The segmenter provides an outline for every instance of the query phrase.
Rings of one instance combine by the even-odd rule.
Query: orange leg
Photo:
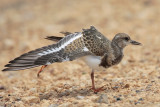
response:
[[[93,93],[98,93],[99,91],[103,91],[104,90],[103,87],[101,87],[97,89],[95,88],[94,79],[94,71],[92,69],[91,76],[92,84],[92,88],[91,89],[95,92]]]
[[[39,71],[38,70],[37,77],[39,77],[39,75],[43,70],[46,66],[47,68],[47,65],[43,65]]]

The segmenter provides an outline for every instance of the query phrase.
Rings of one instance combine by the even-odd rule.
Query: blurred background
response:
[[[92,25],[96,27],[104,35],[111,40],[116,33],[123,32],[129,34],[131,38],[142,43],[144,45],[140,47],[134,46],[128,46],[124,51],[125,56],[121,64],[112,68],[106,70],[106,72],[96,72],[96,83],[99,87],[108,84],[113,84],[113,87],[123,83],[123,85],[129,84],[128,89],[123,89],[123,86],[118,88],[119,92],[111,89],[109,91],[102,91],[108,96],[107,103],[102,103],[105,105],[115,105],[120,106],[129,104],[141,104],[145,106],[149,104],[157,106],[160,101],[159,87],[160,77],[160,10],[160,0],[84,0],[0,0],[0,57],[1,71],[9,61],[28,51],[48,45],[54,42],[43,39],[49,35],[64,36],[58,32],[65,31],[80,32],[82,28],[88,28]],[[1,104],[28,106],[31,104],[37,106],[47,106],[54,104],[65,106],[64,104],[70,107],[73,103],[78,106],[82,106],[86,105],[90,106],[95,105],[100,106],[97,100],[101,94],[96,95],[86,89],[83,93],[79,93],[80,90],[89,88],[91,86],[90,75],[90,70],[82,60],[78,60],[71,62],[67,62],[60,64],[54,64],[45,69],[45,72],[42,73],[41,79],[37,79],[36,75],[38,68],[15,72],[0,72],[0,98]],[[62,89],[63,87],[62,94],[67,90],[71,90],[68,96],[64,95],[60,102],[59,99],[61,92],[54,91],[58,89]],[[52,94],[44,100],[40,97],[42,93],[47,94],[53,92],[54,94]],[[124,96],[120,102],[116,101],[114,96],[118,96],[119,95]],[[142,89],[146,91],[136,94],[135,91]],[[64,89],[64,84],[68,84],[72,87]],[[83,96],[81,100],[76,96],[78,95]],[[74,94],[73,87],[76,87],[76,91]],[[140,97],[144,100],[139,101]],[[148,90],[145,87],[150,86]],[[15,100],[19,97],[19,101]]]

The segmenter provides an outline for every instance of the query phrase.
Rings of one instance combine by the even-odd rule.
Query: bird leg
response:
[[[91,89],[95,92],[93,93],[98,93],[99,91],[103,91],[104,90],[103,87],[97,88],[98,89],[95,88],[94,79],[94,70],[92,70],[91,75],[92,84],[92,88]]]
[[[39,71],[38,70],[37,77],[39,77],[39,75],[43,70],[46,66],[47,68],[47,65],[43,65]]]

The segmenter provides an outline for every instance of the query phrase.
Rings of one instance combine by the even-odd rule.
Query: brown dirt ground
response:
[[[0,106],[16,106],[21,107],[25,106],[44,107],[56,107],[89,106],[118,106],[122,107],[137,106],[160,107],[160,0],[82,0],[36,0],[32,1],[26,0],[1,0],[0,3],[0,60],[0,69],[3,69],[5,64],[10,60],[28,51],[47,45],[54,43],[43,38],[48,35],[56,35],[63,36],[58,32],[63,31],[81,31],[82,28],[89,28],[90,25],[94,25],[105,35],[111,40],[115,34],[119,32],[124,32],[129,34],[134,39],[142,43],[144,45],[140,47],[134,46],[128,46],[124,52],[125,56],[122,62],[118,65],[108,69],[104,72],[96,72],[95,76],[96,82],[96,88],[105,85],[105,90],[96,94],[89,90],[91,86],[90,74],[90,70],[83,61],[79,60],[59,64],[55,63],[45,69],[45,72],[42,72],[40,78],[36,78],[36,74],[40,67],[23,71],[11,72],[0,72]],[[103,100],[100,96],[106,96]]]

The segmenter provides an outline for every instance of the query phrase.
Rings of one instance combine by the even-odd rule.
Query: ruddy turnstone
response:
[[[110,67],[117,64],[122,60],[123,56],[123,50],[126,46],[130,44],[135,45],[141,45],[141,43],[131,40],[132,39],[128,35],[124,33],[120,33],[116,34],[112,41],[108,39],[102,34],[93,26],[91,26],[90,29],[85,29],[84,28],[82,32],[69,33],[71,32],[63,32],[61,33],[65,34],[65,38],[61,37],[50,36],[45,39],[47,39],[55,41],[59,41],[55,44],[54,44],[37,49],[24,54],[10,61],[9,64],[5,65],[6,68],[1,71],[11,71],[22,70],[40,66],[42,66],[38,73],[37,74],[38,77],[40,73],[46,66],[51,64],[57,62],[71,61],[83,57],[88,66],[92,68],[91,76],[92,84],[92,90],[96,93],[101,90],[102,90],[102,87],[97,89],[95,88],[94,79],[94,72],[95,70],[99,70]]]

